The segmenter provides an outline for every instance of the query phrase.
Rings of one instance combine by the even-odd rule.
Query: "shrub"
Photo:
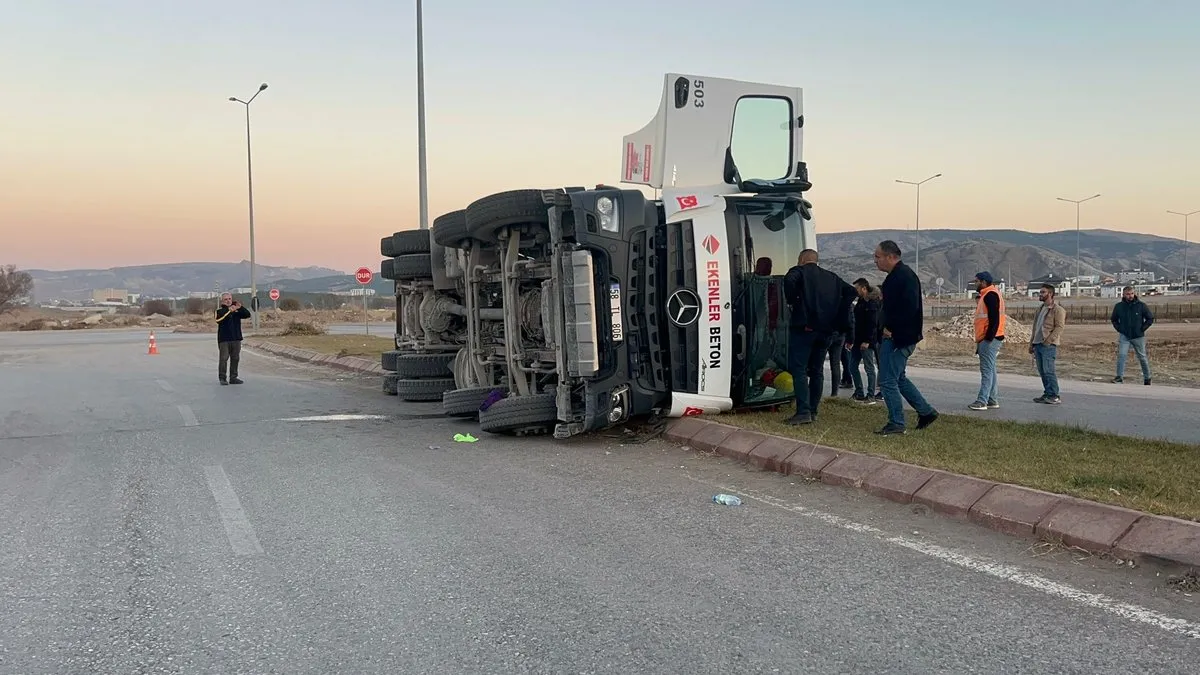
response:
[[[154,314],[160,314],[164,316],[173,316],[173,310],[170,303],[164,300],[149,300],[144,303],[142,309],[142,314],[146,316]]]
[[[185,313],[191,315],[203,315],[207,304],[205,300],[201,298],[187,298],[185,305]]]
[[[278,308],[282,311],[298,311],[302,308],[299,300],[292,298],[284,298],[278,302]]]
[[[299,336],[308,336],[323,335],[326,331],[310,323],[291,321],[287,326],[280,334],[284,336],[294,335]]]

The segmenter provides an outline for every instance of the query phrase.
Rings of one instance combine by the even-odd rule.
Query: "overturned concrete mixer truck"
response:
[[[803,195],[811,187],[802,155],[802,89],[691,75],[667,74],[658,113],[647,126],[623,139],[621,182],[641,187],[522,189],[485,196],[459,210],[438,216],[428,230],[404,231],[381,239],[382,275],[395,281],[397,316],[395,350],[382,354],[386,391],[408,401],[441,401],[447,416],[477,417],[482,431],[516,434],[549,433],[561,438],[614,426],[643,415],[684,416],[779,404],[791,398],[790,376],[774,379],[786,371],[788,318],[782,280],[802,249],[816,247],[811,205]]]

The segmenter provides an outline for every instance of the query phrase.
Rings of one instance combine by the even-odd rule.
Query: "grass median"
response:
[[[909,433],[901,436],[879,436],[873,433],[887,421],[884,405],[866,406],[843,398],[826,398],[821,405],[818,423],[794,428],[781,422],[793,412],[790,405],[777,412],[722,414],[715,420],[740,427],[951,472],[1063,494],[1189,520],[1200,520],[1200,446],[1162,441],[1151,441],[1060,425],[981,419],[943,412],[930,429],[915,431],[915,414],[909,412]]]
[[[382,352],[394,349],[394,338],[360,335],[285,335],[283,336],[264,336],[257,340],[321,353],[342,356],[353,356],[375,360],[379,359]]]

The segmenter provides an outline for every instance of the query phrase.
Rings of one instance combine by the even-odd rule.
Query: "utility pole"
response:
[[[245,106],[246,122],[246,136],[247,154],[249,221],[250,255],[250,280],[251,294],[252,328],[256,331],[259,327],[258,304],[257,299],[255,245],[253,193],[251,151],[250,114],[250,105],[257,96],[268,87],[267,83],[263,83],[249,100],[242,100],[236,97],[230,97],[229,101],[241,103]]]
[[[1185,244],[1184,248],[1183,271],[1183,286],[1185,295],[1189,293],[1188,270],[1188,218],[1192,215],[1200,213],[1200,209],[1195,211],[1184,213],[1172,211],[1167,212],[1171,214],[1184,217],[1184,240]]]
[[[1090,197],[1079,200],[1075,200],[1059,197],[1058,200],[1075,204],[1076,208],[1077,242],[1076,267],[1075,283],[1077,284],[1081,274],[1080,267],[1080,205],[1085,202],[1102,196],[1098,193]]]
[[[916,182],[897,179],[895,182],[916,186],[916,218],[915,222],[916,238],[915,260],[914,271],[919,279],[920,278],[919,267],[920,245],[919,238],[920,200],[920,186],[926,182],[943,175],[939,173],[923,180]]]

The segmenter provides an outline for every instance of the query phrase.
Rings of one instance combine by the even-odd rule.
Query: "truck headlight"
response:
[[[602,197],[597,200],[596,208],[600,216],[600,228],[605,231],[616,233],[620,230],[619,217],[619,211],[617,203],[611,197]]]

